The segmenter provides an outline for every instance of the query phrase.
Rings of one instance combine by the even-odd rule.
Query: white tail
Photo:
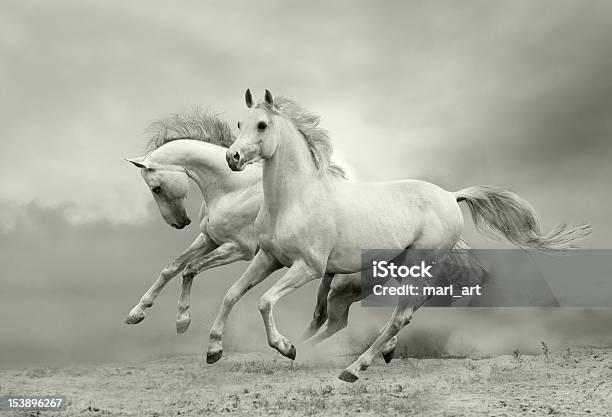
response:
[[[560,226],[545,234],[541,233],[539,221],[535,211],[528,202],[515,193],[498,187],[490,186],[473,186],[461,190],[454,193],[458,202],[465,201],[470,211],[478,230],[485,232],[487,228],[491,229],[499,233],[512,243],[520,247],[544,250],[561,250],[575,248],[572,242],[583,238],[590,233],[590,225],[586,224],[570,229],[565,225]]]

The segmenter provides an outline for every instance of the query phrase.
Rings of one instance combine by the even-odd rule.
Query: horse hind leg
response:
[[[347,326],[349,310],[352,303],[359,300],[361,291],[360,280],[358,273],[351,275],[337,275],[331,283],[331,288],[327,297],[327,319],[318,332],[309,338],[306,343],[310,345],[315,345],[330,337]]]
[[[318,289],[317,297],[317,301],[313,315],[313,318],[309,326],[301,337],[302,342],[308,339],[317,333],[317,332],[326,321],[328,317],[327,310],[328,309],[327,300],[330,289],[331,283],[334,277],[334,274],[326,274],[322,279]]]
[[[359,377],[359,373],[367,369],[378,354],[383,352],[383,350],[388,343],[403,327],[409,323],[414,312],[427,301],[428,297],[420,296],[402,296],[398,301],[398,303],[389,321],[383,328],[377,339],[374,342],[362,355],[339,375],[339,379],[348,382],[355,382]]]
[[[332,282],[332,286],[328,296],[327,303],[328,316],[327,320],[319,332],[305,342],[311,345],[317,344],[332,336],[339,331],[347,327],[350,306],[363,298],[363,294],[367,294],[371,292],[371,288],[363,287],[360,274],[337,275]],[[385,345],[382,350],[382,354],[386,363],[390,362],[394,355],[397,342],[397,337],[393,336]],[[371,287],[372,283],[368,286]]]
[[[348,315],[350,306],[354,300],[343,298],[340,302],[336,302],[332,305],[328,305],[328,317],[317,333],[305,341],[306,344],[311,345],[315,345],[325,340],[346,327],[348,323]]]

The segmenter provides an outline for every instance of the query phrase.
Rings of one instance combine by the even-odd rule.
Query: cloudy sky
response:
[[[0,122],[2,137],[0,156],[0,256],[3,264],[2,280],[15,291],[60,288],[96,288],[105,293],[129,292],[134,303],[162,265],[191,241],[198,230],[174,231],[163,224],[137,171],[121,159],[142,153],[145,127],[154,119],[200,106],[216,108],[233,127],[244,109],[243,94],[248,86],[260,97],[264,88],[294,99],[323,116],[323,125],[332,133],[337,160],[348,166],[352,178],[369,181],[405,178],[424,178],[452,190],[475,184],[490,184],[511,188],[530,200],[542,215],[544,224],[591,222],[596,230],[584,246],[605,248],[611,246],[612,223],[609,219],[612,142],[612,62],[610,51],[612,5],[606,1],[470,1],[458,7],[454,2],[192,1],[180,2],[136,1],[7,1],[0,6]],[[191,215],[196,216],[199,196],[192,192]],[[211,298],[211,312],[219,301],[203,291],[200,296]],[[166,300],[174,304],[175,290]],[[230,284],[226,279],[217,296]]]

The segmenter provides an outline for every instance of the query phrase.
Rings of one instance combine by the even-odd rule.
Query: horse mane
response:
[[[319,171],[326,172],[336,177],[342,178],[346,178],[345,170],[340,166],[331,161],[331,155],[333,151],[332,143],[327,131],[319,126],[320,120],[320,116],[304,109],[294,101],[288,98],[282,96],[274,97],[274,110],[265,102],[260,102],[258,106],[266,111],[277,110],[290,119],[294,125],[304,138],[314,161],[315,165]]]
[[[219,118],[217,113],[207,110],[203,110],[196,108],[193,111],[181,114],[172,114],[164,118],[152,122],[148,127],[145,132],[149,134],[146,144],[146,151],[151,152],[156,149],[169,142],[180,139],[190,139],[209,143],[227,148],[234,142],[235,138],[228,124]]]

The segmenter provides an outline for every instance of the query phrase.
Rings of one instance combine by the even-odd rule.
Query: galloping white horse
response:
[[[324,130],[318,127],[318,117],[304,110],[292,101],[281,97],[275,98],[267,89],[264,100],[255,105],[248,89],[245,102],[250,111],[239,124],[240,133],[225,155],[231,170],[242,171],[249,164],[263,160],[263,203],[255,221],[257,241],[261,249],[238,281],[253,286],[284,265],[290,269],[262,296],[259,307],[265,326],[269,345],[293,360],[297,352],[292,343],[277,330],[273,316],[273,308],[279,300],[311,280],[320,278],[327,274],[359,272],[362,267],[360,256],[362,248],[380,248],[407,251],[423,249],[436,251],[440,260],[458,242],[463,226],[463,218],[458,202],[466,201],[476,224],[484,223],[518,246],[543,249],[562,247],[587,234],[588,225],[571,230],[560,229],[543,236],[540,232],[536,215],[528,203],[516,194],[496,187],[484,186],[469,187],[457,192],[449,192],[431,183],[409,180],[380,183],[356,183],[339,176],[330,166],[331,143]],[[371,347],[340,374],[340,379],[353,383],[383,348],[410,320],[412,315],[429,297],[417,296],[404,296],[399,299],[391,318]]]
[[[124,320],[129,324],[137,324],[145,318],[145,309],[150,307],[165,285],[182,270],[183,276],[182,292],[178,304],[176,327],[178,333],[186,332],[191,320],[188,310],[190,294],[193,278],[202,271],[241,260],[253,259],[257,246],[253,224],[262,202],[261,165],[254,166],[244,174],[233,173],[227,166],[224,159],[226,149],[235,139],[228,125],[212,114],[197,112],[193,114],[176,115],[154,123],[149,130],[154,132],[148,147],[150,151],[146,156],[127,160],[142,170],[142,175],[152,194],[165,221],[174,228],[181,229],[190,223],[183,204],[189,188],[189,179],[195,181],[202,193],[204,200],[199,216],[200,233],[186,251],[168,265]],[[243,287],[238,283],[231,287],[224,299],[221,311],[211,332],[217,343],[212,346],[220,349],[224,325],[233,306],[250,287]],[[316,308],[306,336],[313,335],[327,319],[328,297],[333,276],[328,274],[322,281],[318,291]],[[332,319],[332,323],[338,323],[338,329],[346,325],[346,314],[351,303],[360,298],[337,297],[333,290],[329,302],[332,312],[343,312]],[[334,288],[342,288],[343,295],[351,287],[354,293],[360,293],[360,278],[356,275],[341,277]],[[391,359],[396,342],[394,338],[382,352],[387,362]],[[207,357],[211,363],[219,359],[220,352]],[[343,176],[342,169],[336,166],[334,171]]]
[[[150,307],[165,285],[182,270],[183,274],[182,292],[179,300],[176,326],[178,333],[186,332],[191,320],[188,310],[191,287],[194,276],[207,269],[241,260],[251,260],[257,249],[252,224],[261,203],[261,169],[257,167],[247,171],[244,176],[233,175],[223,162],[224,149],[231,144],[234,138],[228,125],[212,114],[198,112],[193,114],[177,115],[157,122],[152,125],[154,132],[148,147],[152,151],[145,156],[127,160],[142,170],[142,175],[152,194],[165,221],[174,228],[181,229],[190,223],[183,204],[189,189],[190,177],[198,186],[204,199],[199,215],[200,233],[186,251],[168,265],[124,320],[129,324],[137,324],[145,318],[145,309]]]

